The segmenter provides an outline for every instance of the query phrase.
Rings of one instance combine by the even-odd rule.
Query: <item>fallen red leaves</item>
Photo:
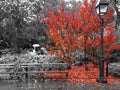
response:
[[[94,64],[89,64],[87,65],[88,67],[88,71],[87,69],[86,71],[84,66],[72,66],[70,70],[69,69],[68,80],[69,82],[82,83],[95,83],[97,78],[98,78],[99,74],[99,68],[93,65]],[[64,77],[65,79],[65,73],[48,73],[50,74],[45,74],[45,76],[52,77],[54,79],[60,79]],[[120,80],[120,79],[116,78],[114,78],[114,77],[110,75],[107,77],[108,83],[118,83]]]

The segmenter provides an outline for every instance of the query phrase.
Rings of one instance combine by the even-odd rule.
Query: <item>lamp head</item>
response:
[[[99,14],[101,16],[106,14],[108,9],[109,2],[105,0],[98,0],[98,1],[95,8],[96,8],[97,14]]]

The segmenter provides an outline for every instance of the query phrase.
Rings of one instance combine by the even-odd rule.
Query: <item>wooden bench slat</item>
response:
[[[0,67],[0,69],[9,69],[10,67],[10,69],[15,67],[13,66],[3,66],[5,67]]]
[[[0,68],[2,66],[15,66],[15,64],[0,64]]]
[[[26,73],[66,73],[68,71],[29,71],[27,72],[15,72],[19,74]]]
[[[30,66],[30,65],[32,66],[37,65],[35,66],[40,65],[65,65],[65,66],[69,64],[63,63],[24,63],[22,64],[18,64],[21,66]]]
[[[67,69],[67,67],[63,67],[59,66],[60,67],[54,66],[21,66],[18,68],[27,68],[25,67],[31,68],[29,67],[35,68],[33,67],[40,68],[45,68],[43,69],[47,68],[51,68],[58,69],[60,68],[63,69]]]
[[[13,72],[0,72],[0,74],[11,74],[15,72]]]
[[[0,72],[0,74],[14,74],[14,73],[18,74],[22,74],[25,73],[23,74],[28,73],[66,73],[68,71],[30,71],[26,72]]]

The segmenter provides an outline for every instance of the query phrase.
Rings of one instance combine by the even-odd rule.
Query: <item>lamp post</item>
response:
[[[100,37],[100,54],[99,67],[99,79],[98,77],[97,82],[106,83],[107,83],[107,80],[104,76],[104,49],[103,42],[104,41],[103,38],[104,27],[103,29],[104,23],[104,18],[103,17],[107,12],[108,7],[109,3],[105,0],[98,0],[98,2],[96,6],[96,10],[98,15],[100,16],[100,30],[101,28]]]

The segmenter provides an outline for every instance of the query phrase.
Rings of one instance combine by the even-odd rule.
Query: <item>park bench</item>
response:
[[[24,64],[20,64],[20,68],[24,68],[25,69],[23,73],[23,71],[21,71],[17,73],[22,73],[26,74],[26,78],[28,75],[29,74],[34,74],[32,75],[36,74],[40,75],[38,74],[43,75],[49,73],[65,73],[66,75],[65,76],[67,80],[68,76],[68,69],[69,65],[66,63],[22,63]]]
[[[39,75],[44,75],[46,73],[65,73],[66,80],[68,77],[68,71],[69,65],[66,63],[19,63],[17,64],[0,64],[0,69],[5,69],[5,72],[0,72],[0,74],[8,74],[13,77],[21,76],[22,78],[23,75],[27,78],[29,74],[36,75],[36,74]]]

